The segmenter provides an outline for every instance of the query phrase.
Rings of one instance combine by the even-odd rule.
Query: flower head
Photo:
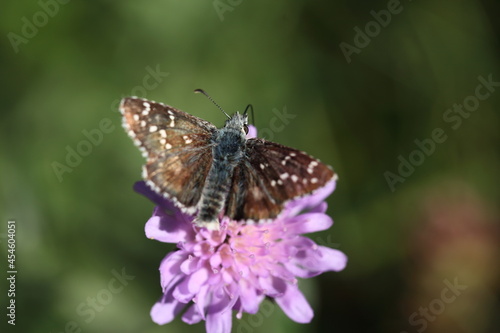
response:
[[[255,314],[264,298],[271,297],[292,320],[301,323],[308,323],[313,318],[313,311],[297,285],[297,278],[309,278],[327,271],[340,271],[346,266],[347,258],[342,252],[319,245],[302,234],[328,229],[333,223],[330,217],[325,214],[326,208],[325,198],[334,190],[335,180],[311,195],[289,202],[279,217],[270,223],[246,225],[226,218],[221,218],[221,228],[217,231],[196,227],[192,222],[193,216],[182,213],[172,202],[154,193],[142,182],[136,183],[135,189],[149,198],[157,204],[145,227],[147,237],[158,241],[177,244],[177,250],[168,254],[159,266],[163,295],[151,310],[152,320],[159,324],[167,324],[183,311],[182,320],[190,325],[205,320],[207,333],[231,332],[233,309],[237,314],[237,318],[241,318],[243,312]]]

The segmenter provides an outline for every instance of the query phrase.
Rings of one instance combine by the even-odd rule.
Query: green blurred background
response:
[[[225,118],[204,96],[192,94],[194,89],[203,87],[229,114],[253,103],[257,125],[266,138],[304,150],[332,165],[339,175],[338,188],[327,201],[335,224],[330,230],[309,236],[319,244],[341,249],[350,257],[346,270],[299,282],[316,313],[310,325],[295,324],[270,302],[265,304],[260,314],[233,321],[233,332],[500,332],[499,213],[499,84],[477,88],[482,79],[500,82],[498,5],[494,2],[478,1],[258,1],[68,1],[3,1],[0,17],[0,65],[2,110],[0,114],[1,225],[0,238],[2,276],[7,276],[7,220],[16,220],[16,327],[6,324],[7,279],[0,279],[3,332],[204,332],[204,324],[189,326],[178,319],[164,327],[152,323],[148,311],[160,296],[158,264],[173,246],[146,239],[143,230],[154,204],[132,191],[132,184],[139,179],[143,158],[122,129],[117,101],[124,96],[137,95],[170,104],[221,126]],[[133,279],[106,300],[109,281],[122,269]],[[430,144],[433,131],[440,130],[445,142]],[[98,296],[106,302],[92,309],[87,301]],[[69,150],[80,150],[86,155],[66,160]],[[472,111],[447,111],[465,102]],[[415,140],[427,143],[428,155],[421,152]],[[412,159],[417,166],[399,166]],[[94,133],[94,143],[89,144],[87,134]]]

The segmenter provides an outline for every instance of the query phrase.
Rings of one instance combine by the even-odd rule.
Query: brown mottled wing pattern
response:
[[[147,162],[143,169],[143,177],[148,185],[158,193],[172,199],[185,211],[194,212],[201,195],[205,179],[212,162],[212,153],[211,136],[217,128],[208,122],[166,105],[138,98],[126,98],[121,101],[120,110],[123,116],[123,126],[147,159]]]
[[[246,145],[246,157],[235,170],[230,192],[226,204],[225,215],[237,220],[252,220],[256,221],[276,217],[281,211],[285,202],[310,193],[326,185],[335,175],[331,168],[318,160],[301,151],[278,144],[260,139],[248,139]]]

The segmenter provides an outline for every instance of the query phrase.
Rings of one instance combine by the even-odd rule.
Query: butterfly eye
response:
[[[244,125],[243,127],[245,134],[248,134],[249,130],[247,125]]]

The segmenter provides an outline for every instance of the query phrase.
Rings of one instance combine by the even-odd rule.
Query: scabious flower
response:
[[[319,245],[302,234],[328,229],[334,223],[325,213],[327,205],[324,200],[335,189],[335,180],[306,197],[289,202],[279,217],[270,223],[246,225],[225,217],[220,220],[220,230],[216,231],[197,227],[192,222],[194,217],[184,213],[169,200],[160,196],[148,188],[144,182],[137,182],[134,189],[157,204],[151,218],[146,222],[145,231],[148,238],[168,243],[176,243],[178,249],[165,257],[159,268],[163,295],[151,310],[152,320],[158,324],[170,323],[179,313],[184,323],[193,324],[205,320],[207,333],[231,333],[233,309],[240,320],[243,312],[255,314],[265,297],[271,297],[291,319],[300,323],[310,323],[314,313],[297,284],[297,278],[309,278],[327,271],[340,271],[345,267],[347,260],[345,254],[340,251]],[[251,136],[256,130],[251,128]]]

